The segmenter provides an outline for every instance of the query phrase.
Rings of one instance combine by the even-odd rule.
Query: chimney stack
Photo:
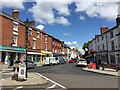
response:
[[[30,24],[33,26],[35,26],[35,21],[30,21]]]
[[[101,35],[95,35],[95,38],[99,37]]]
[[[19,19],[19,10],[18,9],[14,9],[12,13],[12,16],[17,19]]]
[[[108,27],[102,27],[100,28],[101,34],[102,34],[108,31]]]
[[[117,15],[116,22],[117,26],[120,25],[120,15]]]

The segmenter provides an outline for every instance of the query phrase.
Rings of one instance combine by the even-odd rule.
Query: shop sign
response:
[[[17,48],[4,46],[0,46],[0,49],[4,50],[8,50],[17,51],[25,51],[23,52],[27,51],[23,48]]]
[[[19,67],[19,69],[18,78],[25,79],[26,77],[26,66],[24,62],[20,62]]]

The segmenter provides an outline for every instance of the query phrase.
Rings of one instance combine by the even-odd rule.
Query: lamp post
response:
[[[26,79],[28,77],[27,74],[27,54],[28,42],[28,33],[29,23],[30,23],[28,19],[28,17],[25,22],[26,31],[25,34],[26,42],[25,42],[26,54]]]

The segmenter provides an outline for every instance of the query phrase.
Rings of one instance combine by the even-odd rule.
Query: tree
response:
[[[88,49],[89,42],[90,44],[91,42],[92,41],[88,41],[86,44],[86,42],[84,43],[82,48],[85,52],[84,56],[87,56],[88,54],[89,47]]]

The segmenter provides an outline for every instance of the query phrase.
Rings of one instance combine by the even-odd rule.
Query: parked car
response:
[[[59,61],[61,65],[62,64],[66,63],[63,57],[59,57]]]
[[[85,59],[82,59],[78,60],[76,67],[77,66],[87,66],[87,63]]]
[[[77,61],[75,59],[71,59],[67,61],[70,63],[73,63]]]
[[[13,67],[14,72],[16,67],[18,71],[19,70],[19,66],[20,62],[24,62],[26,65],[26,60],[22,60],[24,61],[15,61]],[[34,68],[35,68],[36,64],[32,61],[28,60],[27,63],[27,69]]]

